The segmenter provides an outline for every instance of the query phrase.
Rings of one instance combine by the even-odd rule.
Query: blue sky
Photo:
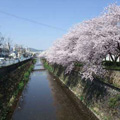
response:
[[[61,38],[68,31],[70,27],[85,20],[87,20],[97,16],[103,11],[104,7],[108,6],[110,3],[114,3],[117,1],[115,0],[0,0],[0,11],[4,11],[11,14],[22,17],[30,19],[43,23],[47,24],[51,26],[55,26],[66,30],[61,31],[61,30],[43,26],[38,24],[36,24],[23,20],[19,19],[0,13],[0,31],[4,36],[9,37],[13,40],[13,43],[21,44],[25,46],[28,46],[33,48],[42,49],[44,50],[50,47],[57,38]],[[120,1],[118,0],[117,2],[119,6],[120,5]]]

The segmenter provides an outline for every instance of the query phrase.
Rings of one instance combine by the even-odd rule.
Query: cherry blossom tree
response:
[[[76,25],[72,28],[69,31],[69,32],[60,39],[55,42],[53,46],[44,53],[44,56],[46,60],[52,64],[58,64],[63,66],[66,67],[66,72],[70,71],[74,68],[74,64],[75,62],[79,62],[83,64],[83,68],[80,72],[84,78],[93,80],[93,75],[104,76],[105,71],[103,68],[102,62],[105,57],[109,54],[112,60],[112,61],[116,63],[120,55],[120,6],[115,5],[117,4],[113,4],[111,5],[110,5],[105,9],[103,14],[97,17],[87,21],[85,21],[81,23]]]

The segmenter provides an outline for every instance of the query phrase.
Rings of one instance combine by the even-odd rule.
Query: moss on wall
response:
[[[73,71],[69,74],[65,74],[65,71],[63,67],[58,65],[51,65],[45,60],[43,60],[44,66],[47,69],[51,72],[63,82],[78,98],[101,120],[120,120],[120,96],[120,92],[112,89],[112,88],[106,86],[101,83],[97,82],[98,81],[93,81],[93,82],[89,80],[86,81],[80,78],[82,77],[80,76],[78,71]]]

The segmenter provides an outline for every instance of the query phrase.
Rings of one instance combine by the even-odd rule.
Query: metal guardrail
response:
[[[15,64],[29,59],[32,57],[27,57],[29,58],[24,58],[16,60],[15,59],[3,61],[5,62],[2,64],[0,64],[0,68],[3,67]]]
[[[11,64],[4,66],[0,67],[0,77],[2,77],[8,73],[12,72],[13,71],[22,65],[30,61],[32,62],[33,58],[28,58],[30,59],[25,59],[19,62],[12,64]]]
[[[113,86],[112,84],[106,83],[103,81],[97,79],[97,81],[95,78],[95,81],[100,83],[101,84],[111,88],[120,92],[120,88]]]

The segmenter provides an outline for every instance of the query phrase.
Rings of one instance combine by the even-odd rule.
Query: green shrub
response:
[[[18,88],[20,91],[24,86],[24,82],[23,81],[19,83]]]
[[[80,99],[82,102],[84,99],[84,98],[81,94]]]
[[[25,80],[29,78],[29,74],[31,73],[27,72],[24,74],[24,78]]]

